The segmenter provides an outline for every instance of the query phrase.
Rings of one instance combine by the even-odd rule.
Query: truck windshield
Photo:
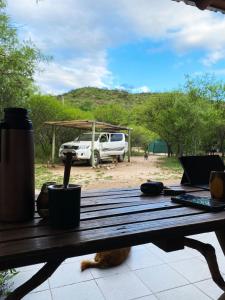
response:
[[[89,134],[83,134],[79,136],[76,140],[79,141],[92,141],[92,134],[91,133]],[[95,141],[97,141],[99,137],[99,134],[95,134]]]

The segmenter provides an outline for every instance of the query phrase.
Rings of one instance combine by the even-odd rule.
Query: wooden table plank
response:
[[[107,196],[120,195],[118,196],[130,194],[141,193],[140,188],[141,187],[135,187],[133,188],[122,188],[108,189],[96,190],[86,191],[82,191],[82,197],[85,198],[92,197],[90,198],[97,197]],[[173,185],[169,185],[169,187],[179,187],[183,188],[186,192],[197,192],[205,189],[197,187],[185,186],[179,184],[175,184]]]
[[[150,203],[148,204],[135,206],[121,207],[123,208],[108,209],[84,213],[81,214],[82,220],[87,220],[96,219],[104,217],[115,216],[125,215],[133,213],[133,214],[144,211],[152,211],[168,209],[175,207],[178,207],[179,204],[174,203],[170,201],[163,201],[161,202]]]
[[[103,228],[113,226],[128,224],[143,222],[148,221],[159,220],[178,217],[183,216],[206,213],[201,210],[193,208],[179,207],[175,207],[177,208],[166,210],[160,210],[151,212],[145,212],[134,214],[128,214],[125,219],[124,216],[110,216],[106,218],[102,218],[96,219],[91,220],[81,221],[80,226],[74,229],[69,229],[64,232],[76,232],[84,230]],[[46,225],[25,228],[19,231],[11,230],[4,231],[0,233],[0,243],[8,241],[8,242],[12,241],[25,239],[32,238],[62,234],[62,230],[51,229],[49,225],[45,224]]]
[[[123,207],[127,207],[147,205],[159,203],[167,203],[171,201],[168,197],[164,197],[160,196],[160,197],[149,198],[149,197],[140,198],[139,201],[133,201],[131,200],[135,198],[130,198],[129,202],[121,203],[118,199],[118,202],[110,204],[111,203],[105,202],[108,204],[104,204],[104,199],[101,200],[101,204],[96,205],[93,203],[86,205],[86,204],[88,204],[83,202],[83,206],[81,206],[81,220],[83,215],[82,213],[87,211],[88,212],[104,210],[108,209],[113,209]],[[46,220],[41,220],[39,216],[36,214],[35,219],[28,222],[10,223],[6,223],[0,222],[0,232],[5,230],[14,229],[18,230],[20,228],[32,227],[44,224],[46,224]],[[174,206],[181,206],[178,204],[171,204]]]
[[[17,263],[25,265],[36,262],[43,262],[49,259],[63,256],[67,257],[96,252],[96,251],[110,249],[149,242],[153,240],[167,238],[170,236],[189,235],[190,234],[215,230],[225,226],[225,212],[217,213],[206,213],[195,215],[159,220],[128,224],[75,232],[68,232],[62,231],[62,235],[57,235],[16,241],[3,243],[0,244],[0,268],[11,267]]]
[[[145,205],[153,202],[149,200],[138,200],[140,201],[125,202],[117,203],[109,204],[111,203],[106,204],[102,204],[94,205],[93,204],[89,205],[81,206],[81,213],[86,212],[90,212],[103,210],[108,209],[112,209],[125,207],[136,206]]]

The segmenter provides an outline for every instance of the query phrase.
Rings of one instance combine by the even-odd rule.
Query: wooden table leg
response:
[[[209,244],[204,243],[190,238],[184,238],[184,245],[188,247],[192,248],[200,252],[205,258],[207,262],[213,281],[224,291],[225,291],[225,282],[219,270],[215,250],[213,246]]]
[[[17,300],[21,299],[30,292],[45,281],[51,276],[64,260],[65,258],[61,259],[59,259],[52,261],[47,262],[34,276],[19,287],[14,290],[10,295],[6,297],[6,300]]]

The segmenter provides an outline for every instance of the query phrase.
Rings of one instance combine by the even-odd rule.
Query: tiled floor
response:
[[[198,252],[190,249],[170,253],[166,253],[151,244],[147,244],[133,247],[130,256],[125,263],[118,267],[105,270],[90,269],[80,273],[80,261],[85,257],[78,257],[67,259],[51,277],[50,279],[40,286],[33,292],[24,298],[26,300],[71,300],[75,299],[82,300],[127,300],[131,299],[148,300],[197,300],[218,299],[223,293],[211,279],[206,263]],[[206,234],[198,235],[194,237],[202,241],[211,243],[215,246],[218,256],[219,263],[221,271],[225,274],[225,259],[213,232]],[[15,287],[19,285],[26,280],[39,269],[42,265],[38,265],[21,268],[19,274],[13,279]],[[84,258],[92,258],[94,255],[89,255]]]

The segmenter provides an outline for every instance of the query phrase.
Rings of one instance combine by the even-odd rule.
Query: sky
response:
[[[21,40],[32,40],[35,44],[44,54],[52,57],[51,61],[43,63],[39,66],[40,71],[35,74],[35,81],[42,93],[55,94],[61,94],[73,89],[90,86],[113,89],[123,89],[133,93],[166,91],[178,88],[184,83],[185,75],[197,76],[212,72],[218,80],[225,80],[225,15],[208,11],[200,11],[194,7],[168,0],[38,0],[8,0],[7,13],[10,17],[12,24],[18,28],[18,33]]]

